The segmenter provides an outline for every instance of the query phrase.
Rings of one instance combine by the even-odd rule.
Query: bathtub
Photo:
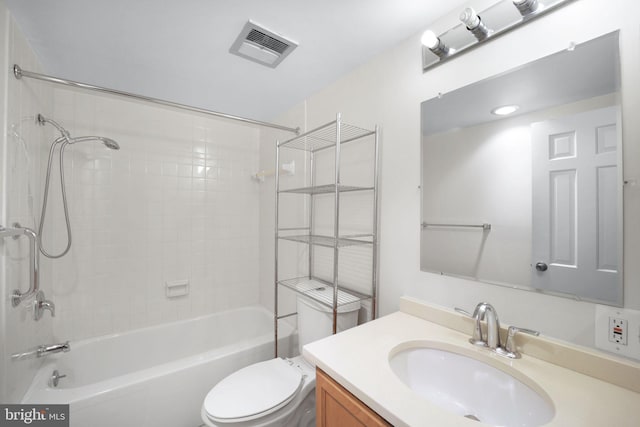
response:
[[[273,314],[261,307],[247,307],[178,322],[74,342],[70,352],[47,356],[22,402],[44,404],[69,403],[71,427],[197,427],[201,425],[200,411],[205,395],[221,379],[244,366],[273,357]],[[280,349],[291,349],[293,328],[281,321],[279,327]],[[54,389],[48,383],[54,370],[58,370],[60,375],[66,375]]]

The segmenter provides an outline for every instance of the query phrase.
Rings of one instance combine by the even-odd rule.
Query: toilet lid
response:
[[[274,412],[289,403],[299,391],[303,383],[302,372],[280,357],[248,366],[228,376],[218,383],[207,395],[204,402],[204,409],[211,420],[221,422],[236,422],[252,420]]]

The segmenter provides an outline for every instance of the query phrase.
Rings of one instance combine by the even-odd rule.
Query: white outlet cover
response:
[[[640,361],[640,311],[601,305],[596,305],[595,316],[595,343],[596,347],[602,350]],[[609,324],[610,318],[623,319],[627,321],[627,345],[617,343],[609,341]]]

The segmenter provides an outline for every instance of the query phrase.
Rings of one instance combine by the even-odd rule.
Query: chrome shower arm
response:
[[[39,125],[43,126],[47,123],[51,124],[53,126],[61,133],[62,137],[68,141],[70,140],[70,133],[55,121],[44,117],[41,113],[36,116],[36,120]]]

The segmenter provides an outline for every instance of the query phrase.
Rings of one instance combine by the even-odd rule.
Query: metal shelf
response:
[[[333,285],[318,279],[305,277],[302,277],[278,281],[278,284],[283,286],[309,298],[329,308],[333,308]],[[372,297],[363,295],[350,291],[348,291],[343,288],[339,288],[338,295],[337,307],[339,307],[369,299]]]
[[[370,130],[343,123],[338,124],[336,120],[325,125],[280,143],[278,146],[312,152],[319,151],[336,145],[338,125],[340,128],[340,143],[342,144],[356,140],[371,135],[375,135],[375,131]]]
[[[274,319],[274,354],[278,358],[278,321],[297,313],[289,313],[282,316],[278,314],[278,292],[283,286],[328,308],[332,315],[332,333],[338,332],[338,312],[357,309],[359,301],[371,300],[369,315],[371,320],[377,318],[378,196],[379,129],[369,130],[343,123],[340,114],[336,114],[336,120],[298,136],[276,144],[276,171],[281,167],[281,150],[285,148],[305,151],[304,157],[310,162],[306,169],[308,187],[281,189],[279,173],[275,175],[276,192],[275,196]],[[341,192],[369,191],[373,199],[372,228],[363,230],[365,234],[345,234],[346,230],[340,224]],[[314,216],[321,214],[315,210],[316,197],[304,197],[299,199],[305,210],[300,212],[308,218],[303,220],[296,214],[296,221],[307,226],[279,226],[280,196],[285,193],[313,195],[322,194],[333,195],[334,203],[321,206],[323,218],[331,214],[327,212],[331,208],[333,217],[333,232],[319,228]],[[365,186],[340,185],[341,155],[343,144],[357,140],[365,142],[349,149],[373,150],[372,166],[373,170],[372,182],[364,181]],[[293,273],[304,277],[283,280],[279,275],[279,246],[283,240],[306,244],[306,272]],[[331,152],[321,156],[323,166],[333,155],[334,166],[332,179],[328,185],[316,185],[316,157],[315,152],[332,148]],[[340,259],[345,259],[342,265],[353,263],[357,273],[355,279],[351,275],[353,271],[343,269],[346,279],[340,278]],[[317,263],[326,277],[321,279],[313,275]],[[328,252],[316,246],[331,248],[333,255],[330,259],[326,258]],[[355,286],[341,287],[344,281],[359,283]],[[367,282],[360,286],[362,279],[368,281],[367,274],[371,274],[370,291]],[[369,262],[368,250],[370,250],[371,273],[365,264]],[[345,247],[362,248],[355,250],[344,250],[345,254],[341,255]],[[319,235],[315,232],[329,233],[329,235]],[[334,304],[334,295],[338,298]],[[361,291],[353,290],[362,287]]]
[[[359,239],[348,237],[343,237],[335,238],[330,236],[316,235],[297,235],[283,236],[279,235],[278,238],[280,239],[326,247],[334,247],[336,240],[338,243],[338,247],[342,247],[372,244],[372,241],[362,240],[362,237],[374,238],[372,235],[358,235]]]
[[[335,193],[337,186],[337,191],[341,193],[343,192],[366,191],[374,190],[374,187],[363,187],[351,186],[339,184],[328,184],[324,185],[316,186],[279,190],[279,193],[281,193],[312,194],[310,195],[319,194],[324,194]]]

